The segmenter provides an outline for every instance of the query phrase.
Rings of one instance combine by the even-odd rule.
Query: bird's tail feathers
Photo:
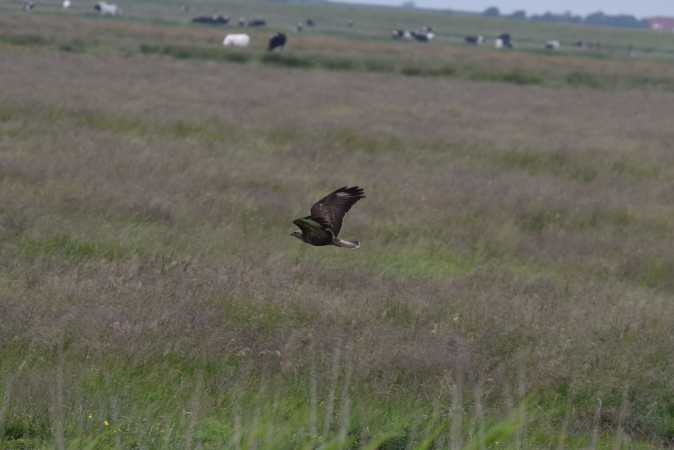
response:
[[[340,247],[355,249],[359,248],[360,246],[360,242],[358,241],[352,241],[340,239],[336,239],[335,244]]]

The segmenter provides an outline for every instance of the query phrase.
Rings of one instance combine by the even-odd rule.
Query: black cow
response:
[[[226,25],[230,22],[230,17],[226,16],[218,15],[212,16],[201,16],[193,18],[191,22],[196,23],[210,25]]]
[[[272,51],[278,48],[279,48],[283,49],[285,46],[287,42],[287,38],[285,34],[281,33],[276,33],[276,34],[272,36],[269,40],[268,45],[268,51]]]
[[[252,19],[246,23],[246,26],[251,27],[259,27],[266,26],[267,24],[266,20],[264,19]]]
[[[483,43],[485,38],[481,35],[467,35],[469,36],[465,36],[464,41],[466,44],[473,45],[479,45]]]

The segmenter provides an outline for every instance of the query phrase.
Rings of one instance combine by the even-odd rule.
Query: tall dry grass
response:
[[[0,100],[0,376],[1,381],[0,428],[2,435],[53,443],[56,447],[95,445],[123,448],[261,447],[282,438],[290,447],[334,441],[336,448],[358,447],[385,437],[393,448],[483,448],[506,442],[514,447],[638,446],[637,440],[671,444],[673,289],[670,126],[672,94],[635,90],[612,92],[408,78],[395,75],[299,71],[268,67],[64,53],[3,46]],[[348,215],[343,233],[364,243],[359,252],[310,248],[290,238],[291,221],[326,191],[345,184],[362,184],[369,196]]]

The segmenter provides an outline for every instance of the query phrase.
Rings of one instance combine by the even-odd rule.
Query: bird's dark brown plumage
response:
[[[356,202],[365,197],[363,189],[357,186],[351,187],[344,186],[322,198],[311,207],[311,215],[300,219],[296,219],[293,223],[301,229],[302,233],[297,232],[292,234],[307,243],[318,246],[327,245],[336,245],[341,247],[358,248],[360,242],[337,239],[341,229],[344,216]]]
[[[356,202],[365,197],[363,189],[357,186],[349,187],[345,186],[337,190],[322,198],[311,207],[311,217],[322,223],[327,224],[337,237],[341,229],[344,216]]]

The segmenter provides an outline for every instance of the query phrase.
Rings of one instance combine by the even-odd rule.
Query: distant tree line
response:
[[[482,15],[486,17],[499,17],[544,22],[570,23],[635,28],[649,28],[649,23],[645,20],[639,20],[636,16],[624,14],[614,15],[606,14],[600,11],[588,15],[584,17],[580,15],[575,15],[569,11],[562,13],[557,13],[547,12],[543,14],[527,16],[526,10],[518,10],[509,15],[501,13],[498,7],[493,6],[483,10]]]

